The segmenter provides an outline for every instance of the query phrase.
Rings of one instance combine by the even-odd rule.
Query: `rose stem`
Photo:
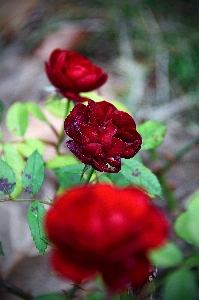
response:
[[[57,154],[60,154],[59,148],[63,140],[64,136],[64,127],[63,125],[60,133],[58,137],[58,141],[56,145],[56,150]],[[70,105],[71,101],[72,100],[68,99],[66,107],[65,115],[64,116],[64,121],[65,119],[69,113]]]

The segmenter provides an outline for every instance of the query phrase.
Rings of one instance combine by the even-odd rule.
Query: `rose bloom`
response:
[[[55,247],[52,251],[51,262],[54,269],[63,277],[78,283],[85,279],[89,279],[93,277],[97,274],[101,274],[108,288],[113,292],[125,289],[127,286],[140,287],[148,281],[150,264],[147,255],[149,250],[160,246],[166,241],[168,234],[168,220],[160,209],[153,205],[150,199],[146,193],[140,189],[133,187],[120,188],[109,185],[88,185],[71,189],[56,198],[54,205],[50,208],[45,217],[45,226],[48,237]]]
[[[81,92],[87,92],[92,91],[98,88],[104,84],[107,80],[108,76],[101,68],[94,65],[86,58],[82,55],[78,53],[71,51],[67,50],[55,49],[51,54],[49,60],[45,65],[45,69],[49,79],[51,82],[63,96],[78,102],[82,102],[88,100],[88,98],[82,97],[78,94]]]
[[[89,100],[87,106],[81,103],[77,104],[65,120],[64,125],[65,133],[73,140],[69,140],[66,144],[72,153],[81,161],[85,164],[91,165],[94,168],[99,171],[110,172],[119,172],[121,168],[121,158],[131,158],[140,150],[142,141],[140,134],[136,130],[136,125],[134,120],[128,113],[117,110],[115,106],[106,101],[96,102]]]

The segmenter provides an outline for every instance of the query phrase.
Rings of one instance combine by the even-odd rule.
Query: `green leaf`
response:
[[[129,160],[123,160],[124,164],[122,166],[120,173],[121,174],[128,180],[130,184],[133,184],[138,186],[144,189],[149,193],[153,195],[157,195],[161,197],[162,193],[161,186],[156,176],[146,167],[143,164],[136,160],[132,159],[127,159]]]
[[[40,202],[36,201],[35,201],[29,206],[28,211],[28,223],[30,228],[31,234],[33,238],[35,245],[41,255],[44,255],[45,251],[46,247],[47,249],[47,244],[45,241],[45,234],[43,226],[43,219],[45,212],[46,214],[46,210],[44,207]]]
[[[102,173],[102,175],[99,175],[98,180],[99,183],[103,183],[112,184],[112,183],[111,179],[107,177],[107,176]]]
[[[166,280],[163,291],[163,299],[166,300],[194,300],[196,299],[197,291],[197,286],[196,279],[193,272],[185,269],[179,269],[169,274]]]
[[[28,159],[24,170],[22,174],[22,185],[25,190],[25,192],[31,196],[32,196],[39,191],[38,190],[41,188],[44,178],[44,162],[42,157],[37,150],[35,150]]]
[[[144,123],[137,126],[137,130],[140,134],[142,137],[142,143],[141,150],[146,150],[155,148],[159,146],[164,140],[164,139],[166,132],[166,126],[164,123],[156,121],[149,120]]]
[[[4,161],[0,158],[0,193],[1,195],[5,195],[9,194],[14,190],[16,183],[16,178],[15,174],[10,166]]]
[[[44,122],[48,123],[48,122],[44,114],[38,104],[34,102],[27,102],[23,104],[27,105],[26,106],[29,113],[38,119]]]
[[[21,155],[17,150],[15,146],[13,144],[9,143],[5,143],[4,145],[3,143],[3,149],[4,157],[5,161],[11,165],[14,171],[19,173],[20,172],[23,170],[25,163],[22,156]]]
[[[35,300],[67,300],[67,298],[65,296],[58,294],[53,293],[51,294],[42,295],[35,297]]]
[[[15,103],[11,105],[7,113],[6,120],[6,124],[8,129],[13,135],[18,136],[23,136],[25,133],[28,126],[28,112],[26,107],[23,103],[19,102],[15,102]]]
[[[46,168],[51,169],[59,168],[63,167],[67,165],[72,165],[77,163],[77,164],[79,163],[77,159],[73,156],[75,155],[59,155],[57,156],[56,156],[51,159],[47,162],[46,163]]]
[[[187,201],[187,207],[188,211],[195,211],[195,210],[199,211],[199,189],[197,189],[189,198]]]
[[[199,245],[199,230],[198,223],[199,225],[199,220],[198,215],[199,217],[199,212],[197,212],[197,217],[195,214],[185,213],[181,214],[176,220],[174,227],[175,231],[180,238],[188,242],[193,243]]]
[[[58,169],[54,169],[54,171],[57,177],[59,182],[62,187],[67,188],[84,184],[86,182],[86,178],[88,171],[85,172],[83,177],[82,180],[80,180],[82,172],[83,172],[83,165],[81,164],[74,164],[76,165],[71,165],[63,167]],[[89,170],[90,172],[90,169]]]
[[[167,244],[160,248],[150,251],[149,255],[149,259],[150,259],[152,263],[156,264],[161,267],[170,267],[178,265],[182,262],[183,258],[182,252],[178,246],[172,242],[168,242]]]
[[[129,180],[126,179],[121,173],[121,172],[117,173],[108,173],[106,174],[107,178],[109,178],[112,182],[113,183],[116,185],[121,186],[129,186],[130,184]]]
[[[0,241],[0,255],[4,256],[3,247],[2,248],[2,243]]]
[[[199,190],[197,190],[190,198],[187,207],[187,211],[181,214],[176,220],[174,226],[175,231],[178,235],[181,238],[188,242],[193,243],[197,245],[199,245],[199,198]]]
[[[16,185],[13,192],[11,194],[12,197],[14,198],[18,197],[21,193],[23,189],[22,188],[22,184],[21,175],[22,171],[24,168],[25,163],[22,157],[13,144],[9,143],[5,143],[3,146],[3,151],[4,155],[3,156],[6,162],[11,165],[16,177]]]
[[[66,99],[59,99],[61,100],[56,100],[48,102],[46,102],[45,107],[50,113],[56,117],[61,118],[66,118],[66,111],[68,103],[68,100]],[[69,111],[71,111],[74,106],[74,105],[71,101],[70,104]]]
[[[37,151],[42,155],[44,153],[45,147],[44,143],[39,140],[35,138],[28,138],[23,142],[18,143],[17,148],[20,153],[25,157],[27,157],[31,155],[35,150],[39,150]]]

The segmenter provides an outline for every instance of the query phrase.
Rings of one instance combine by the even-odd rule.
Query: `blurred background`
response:
[[[43,67],[42,62],[48,59],[50,53],[55,47],[70,49],[81,52],[94,62],[103,67],[110,75],[110,84],[113,95],[125,103],[133,113],[140,117],[166,120],[172,118],[176,120],[182,119],[187,125],[195,127],[198,120],[197,105],[199,54],[199,2],[195,0],[186,1],[180,0],[172,1],[138,0],[126,0],[122,1],[116,0],[105,1],[101,0],[77,0],[73,1],[67,0],[47,1],[43,0],[17,0],[0,0],[0,28],[1,78],[2,86],[0,95],[3,101],[23,100],[32,97],[31,92],[39,92],[43,83],[49,84],[47,80],[42,81],[41,86],[36,86],[38,77],[42,78]],[[23,83],[12,88],[7,95],[3,93],[11,80],[13,84],[15,73],[19,80],[21,75]],[[31,87],[22,95],[31,80]],[[36,95],[35,100],[40,100],[43,95]],[[34,65],[36,58],[40,63]],[[25,72],[29,75],[23,76]]]
[[[16,0],[0,0],[0,98],[7,109],[14,101],[35,101],[40,104],[48,97],[50,84],[44,71],[44,63],[48,58],[53,49],[57,48],[75,50],[88,57],[91,61],[104,69],[109,75],[109,80],[101,89],[101,94],[108,100],[119,100],[127,106],[137,123],[150,119],[164,122],[169,126],[164,144],[159,149],[159,163],[172,155],[198,134],[199,126],[198,100],[199,76],[199,0],[193,0],[131,0],[72,0]],[[169,170],[167,175],[175,191],[175,195],[181,202],[198,187],[199,147],[197,146],[184,156],[180,163]],[[48,287],[52,291],[52,283],[47,286],[38,283],[41,279],[33,283],[29,268],[34,265],[44,267],[41,262],[41,258],[26,259],[26,252],[8,272],[4,266],[2,270],[6,272],[10,280],[22,286],[26,286],[32,291],[44,292]],[[60,287],[57,282],[53,288],[58,291]],[[150,156],[145,162],[151,166]],[[10,253],[15,249],[8,245]],[[6,263],[1,260],[3,265],[11,261],[9,257]],[[33,124],[32,131],[36,129]],[[48,269],[46,277],[50,274]],[[24,275],[26,271],[30,275]]]

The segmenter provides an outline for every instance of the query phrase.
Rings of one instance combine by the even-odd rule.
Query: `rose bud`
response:
[[[148,251],[163,245],[168,237],[169,223],[163,212],[152,203],[148,195],[140,189],[133,187],[120,188],[109,185],[103,185],[97,184],[78,187],[66,191],[55,199],[54,205],[49,209],[45,217],[44,223],[49,240],[53,243],[55,247],[52,251],[51,262],[54,269],[59,275],[76,283],[81,283],[81,281],[93,278],[97,274],[101,274],[102,277],[109,290],[114,292],[127,288],[130,284],[135,288],[141,287],[148,281],[150,268],[150,263],[148,259]]]
[[[51,54],[48,62],[45,63],[45,69],[49,79],[51,82],[63,96],[72,100],[76,102],[80,102],[87,101],[88,99],[79,95],[79,93],[92,91],[98,88],[104,84],[107,80],[108,76],[101,68],[94,65],[86,58],[82,55],[78,53],[71,51],[67,50],[55,49]]]
[[[136,125],[134,119],[127,113],[119,110],[112,104],[106,101],[96,102],[89,100],[87,106],[81,103],[78,103],[64,121],[64,128],[66,133],[71,139],[66,144],[72,153],[82,162],[91,166],[98,171],[114,173],[119,172],[121,168],[121,158],[131,158],[140,150],[142,141],[140,134],[136,130]]]

